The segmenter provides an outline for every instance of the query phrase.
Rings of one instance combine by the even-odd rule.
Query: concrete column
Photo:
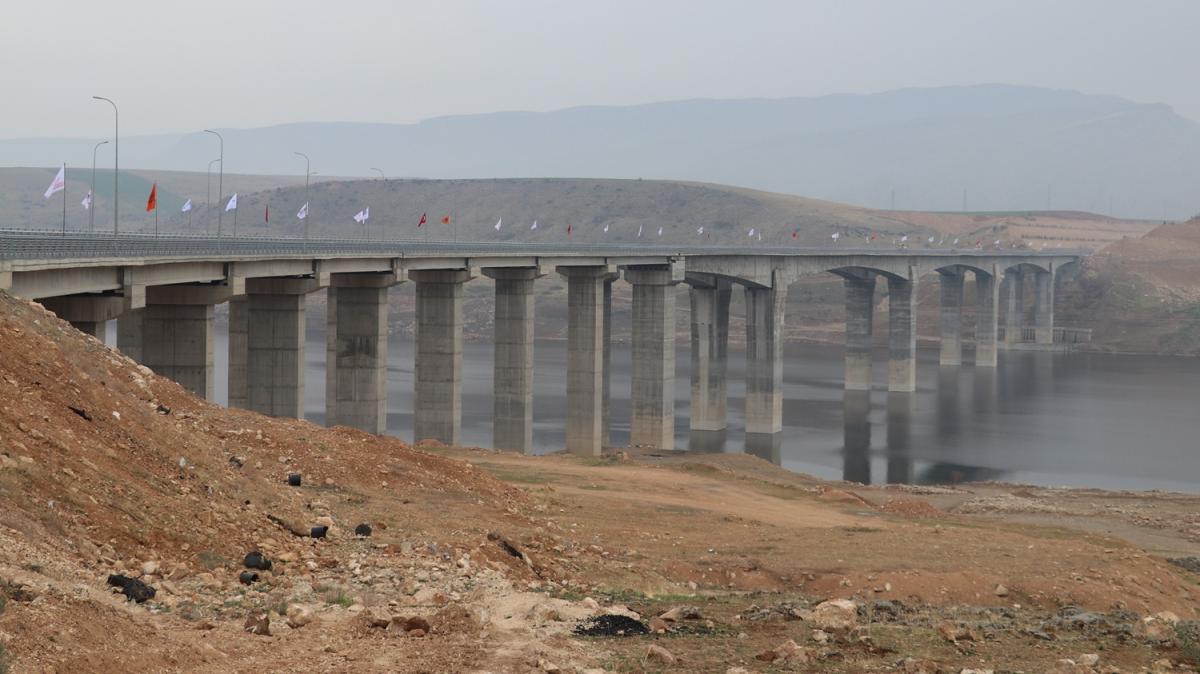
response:
[[[615,272],[610,272],[603,277],[603,353],[602,357],[601,434],[601,445],[605,448],[611,447],[610,435],[611,419],[610,413],[611,363],[612,292],[612,287],[619,274]]]
[[[959,366],[962,361],[962,312],[964,276],[960,269],[938,271],[941,288],[940,323],[941,330],[940,349],[940,365]]]
[[[673,449],[674,445],[675,324],[675,282],[669,269],[626,269],[625,278],[633,287],[632,322],[631,446],[661,449]]]
[[[228,338],[227,342],[228,356],[228,404],[229,408],[249,409],[249,402],[246,375],[247,371],[248,343],[248,299],[244,296],[230,298],[228,306]]]
[[[129,310],[117,318],[117,348],[128,357],[139,363],[143,363],[143,319],[145,308]]]
[[[902,392],[911,392],[916,390],[916,327],[917,305],[917,282],[915,277],[911,281],[888,276],[889,310],[889,352],[888,385],[889,391]]]
[[[886,472],[886,483],[891,484],[912,484],[914,476],[914,469],[911,451],[911,425],[915,402],[911,392],[898,392],[889,392],[887,401],[886,454],[887,463]]]
[[[747,445],[757,444],[758,440],[752,440],[752,436],[772,436],[782,431],[782,354],[784,315],[787,287],[777,280],[775,288],[745,287],[746,320],[746,371],[745,418]]]
[[[976,312],[975,363],[976,367],[995,367],[997,363],[997,349],[998,299],[999,289],[996,274],[975,272],[976,304]]]
[[[141,363],[163,376],[168,377],[196,395],[209,400],[214,400],[213,346],[214,342],[213,305],[229,300],[230,288],[220,285],[197,284],[154,286],[146,288],[146,306],[136,313],[138,318],[119,327],[119,337],[134,342],[140,341]],[[139,321],[141,334],[132,334]]]
[[[1003,287],[1006,300],[1005,333],[1005,345],[1015,344],[1023,341],[1022,330],[1024,322],[1024,276],[1019,267],[1004,272]]]
[[[1049,272],[1038,272],[1035,276],[1036,287],[1035,308],[1035,342],[1040,345],[1053,345],[1055,277],[1054,269]]]
[[[494,386],[493,403],[493,448],[532,454],[534,351],[534,281],[540,274],[536,268],[493,268],[484,270],[484,274],[495,280]]]
[[[606,266],[591,267],[559,267],[558,272],[567,278],[568,294],[568,337],[566,449],[575,454],[595,456],[601,454],[603,444],[605,379],[607,379],[604,354],[606,347],[606,288],[610,283],[610,271]]]
[[[845,390],[871,390],[872,343],[875,276],[873,272],[865,272],[862,276],[844,277],[845,297],[846,342],[845,351]]]
[[[726,376],[731,286],[730,282],[713,278],[710,286],[692,285],[689,291],[691,318],[691,385],[690,428],[694,431],[724,431],[727,427],[727,399]]]
[[[472,278],[469,270],[415,270],[409,272],[409,278],[416,282],[415,304],[416,344],[414,374],[414,441],[433,439],[448,445],[459,445],[461,430],[461,407],[463,324],[463,284]]]
[[[328,288],[327,325],[326,405],[325,422],[327,426],[344,425],[378,435],[386,432],[387,376],[387,292],[396,279],[393,274],[333,274]]]
[[[321,288],[316,279],[263,278],[246,280],[247,303],[246,364],[247,409],[271,416],[303,418],[304,408],[305,330],[305,295]],[[235,361],[231,356],[231,368]]]
[[[867,484],[871,482],[870,448],[872,431],[869,419],[870,405],[870,392],[866,390],[850,389],[843,392],[843,427],[844,435],[843,458],[843,480]]]
[[[98,295],[74,295],[46,298],[40,301],[44,307],[82,332],[95,337],[103,343],[106,338],[106,322],[117,317],[123,312],[124,304],[122,297]]]

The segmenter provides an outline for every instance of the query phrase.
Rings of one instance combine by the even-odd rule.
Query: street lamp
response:
[[[370,170],[378,172],[382,180],[386,180],[384,173],[381,169],[377,168],[371,168]]]
[[[96,157],[98,149],[101,145],[107,144],[109,141],[105,140],[97,143],[94,147],[93,156],[93,163],[90,194],[91,202],[89,206],[89,233],[94,231],[95,194]]]
[[[105,101],[112,105],[114,112],[114,238],[119,232],[119,208],[118,187],[119,165],[119,112],[116,104],[111,99],[99,96],[93,96],[93,99]]]
[[[221,235],[222,224],[223,216],[223,209],[220,203],[223,198],[223,137],[217,132],[206,128],[203,132],[212,134],[217,136],[220,142],[220,155],[219,159],[220,163],[219,178],[218,231],[217,233],[218,239]]]
[[[205,218],[210,217],[211,199],[211,168],[213,164],[221,160],[218,158],[210,161],[208,164],[206,176],[206,211]]]
[[[311,174],[310,169],[310,162],[309,157],[305,154],[297,151],[293,153],[304,158],[306,162],[305,202],[306,209],[304,240],[307,241],[309,237],[309,223],[311,219],[311,207],[309,204],[309,179]]]

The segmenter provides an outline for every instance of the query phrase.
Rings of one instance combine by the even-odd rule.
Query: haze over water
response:
[[[755,452],[789,469],[827,478],[873,483],[896,482],[943,484],[974,480],[995,480],[1053,486],[1193,491],[1200,482],[1200,463],[1193,458],[1197,444],[1195,382],[1200,380],[1200,361],[1192,358],[1078,353],[1002,352],[996,371],[939,367],[935,350],[920,350],[917,393],[888,396],[883,352],[876,353],[875,388],[868,396],[843,392],[841,347],[795,343],[785,347],[784,429],[777,452]],[[560,451],[564,440],[566,343],[539,339],[535,345],[534,442],[537,453]],[[491,442],[492,344],[468,341],[464,347],[462,445],[488,447]],[[411,339],[394,335],[389,338],[388,433],[411,442],[413,354]],[[614,342],[612,350],[612,446],[625,446],[629,439],[630,345]],[[728,368],[729,430],[722,446],[700,448],[706,451],[743,452],[744,352],[731,343]],[[324,415],[325,335],[320,329],[307,331],[306,419],[322,424]],[[689,355],[686,343],[676,351],[676,447],[689,448]],[[227,401],[227,326],[218,321],[215,349],[217,403]],[[115,324],[109,324],[109,343],[114,343]]]

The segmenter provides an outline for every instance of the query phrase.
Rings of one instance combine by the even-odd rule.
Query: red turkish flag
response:
[[[569,222],[566,229],[568,236],[571,235],[572,231],[572,226]]]
[[[151,192],[150,192],[146,208],[146,212],[149,212],[155,210],[157,205],[156,192],[156,183],[157,182],[153,183]]]
[[[425,224],[427,220],[426,215],[428,214],[424,213],[423,213],[419,220],[417,227],[419,228]]]
[[[451,220],[450,215],[445,215],[441,220],[443,224],[447,224],[447,225],[451,223]]]

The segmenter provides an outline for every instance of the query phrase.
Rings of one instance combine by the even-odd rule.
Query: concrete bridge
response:
[[[534,283],[552,272],[565,277],[568,289],[567,450],[596,455],[608,442],[609,343],[612,284],[622,278],[633,287],[632,445],[669,449],[674,439],[675,284],[689,285],[691,324],[691,429],[722,432],[726,427],[726,359],[732,287],[745,289],[746,335],[745,430],[748,444],[776,445],[783,426],[782,351],[785,298],[790,284],[807,275],[834,274],[844,280],[846,316],[845,385],[848,391],[870,389],[875,286],[882,279],[888,294],[888,389],[899,393],[915,390],[917,286],[923,277],[936,274],[941,286],[941,364],[953,366],[962,363],[964,277],[972,274],[976,285],[975,366],[996,367],[1001,286],[1008,304],[1006,334],[1015,341],[1028,332],[1022,324],[1024,275],[1035,278],[1033,340],[1044,345],[1053,342],[1055,274],[1082,256],[1072,251],[683,246],[393,241],[356,241],[125,235],[121,237],[0,231],[0,289],[40,302],[81,330],[102,337],[105,320],[118,319],[118,349],[207,399],[214,397],[213,306],[229,302],[229,405],[276,416],[303,416],[305,295],[325,289],[328,294],[327,422],[382,434],[386,421],[387,295],[389,287],[410,280],[416,284],[415,404],[413,437],[458,444],[460,432],[464,285],[482,274],[495,280],[494,447],[529,452],[532,442]]]

